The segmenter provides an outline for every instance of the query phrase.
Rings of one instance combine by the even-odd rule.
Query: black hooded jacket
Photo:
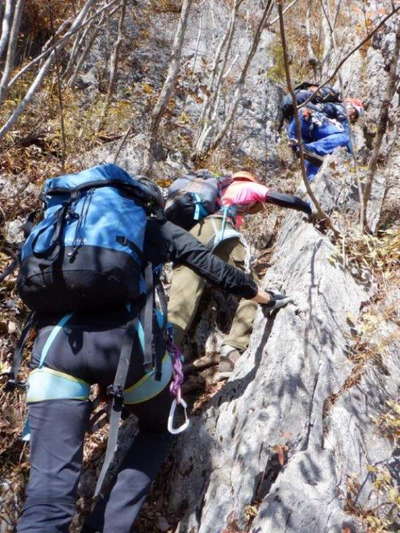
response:
[[[185,265],[214,285],[237,296],[250,299],[257,295],[258,289],[256,284],[249,275],[223,261],[215,255],[206,247],[185,230],[169,221],[163,221],[156,219],[149,219],[145,238],[144,255],[154,266],[171,261]]]

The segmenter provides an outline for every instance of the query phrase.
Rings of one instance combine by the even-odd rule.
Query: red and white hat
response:
[[[362,100],[361,100],[357,98],[345,98],[344,102],[352,107],[357,113],[357,118],[358,118],[364,114],[365,112],[364,106]]]

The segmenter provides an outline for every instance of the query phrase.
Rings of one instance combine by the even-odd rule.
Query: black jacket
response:
[[[144,246],[144,259],[151,262],[154,267],[172,261],[181,263],[189,267],[212,284],[237,296],[250,299],[257,295],[258,289],[256,284],[249,275],[226,263],[216,256],[206,247],[185,230],[168,221],[155,218],[150,218],[147,223]],[[75,313],[74,323],[91,324],[104,324],[105,328],[115,323],[125,323],[130,317],[130,313],[125,308],[106,311],[100,309],[98,313]],[[62,315],[58,314],[36,313],[37,328],[39,328],[58,323]]]
[[[214,285],[235,295],[249,299],[254,297],[257,293],[258,289],[256,284],[249,275],[226,263],[216,256],[206,247],[185,230],[169,221],[161,221],[157,219],[150,219],[147,226],[145,238],[144,255],[154,266],[171,261],[185,265]]]

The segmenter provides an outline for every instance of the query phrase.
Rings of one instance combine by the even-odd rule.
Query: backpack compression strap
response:
[[[14,259],[4,270],[4,271],[0,273],[0,284],[8,276],[15,270],[18,265],[19,261],[18,259]]]
[[[22,360],[23,352],[26,342],[29,333],[33,325],[35,318],[35,313],[31,312],[28,316],[23,328],[14,353],[13,358],[11,369],[9,373],[9,377],[5,389],[7,391],[13,391],[17,387],[25,387],[25,382],[19,382],[17,378],[20,368]]]

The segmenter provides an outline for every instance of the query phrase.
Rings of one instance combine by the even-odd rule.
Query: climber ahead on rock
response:
[[[212,250],[214,254],[230,264],[250,273],[250,261],[248,247],[239,229],[245,215],[258,212],[268,203],[301,211],[310,214],[311,210],[309,204],[295,196],[272,191],[267,187],[259,183],[255,175],[251,172],[243,170],[232,175],[219,178],[208,171],[202,170],[176,180],[170,188],[166,208],[167,218],[189,230],[191,234]],[[181,264],[177,264],[173,272],[168,310],[168,319],[174,328],[174,337],[176,344],[181,345],[184,337],[188,331],[196,314],[198,306],[205,284],[198,274]],[[256,309],[255,303],[248,300],[241,300],[229,333],[222,344],[218,378],[228,377],[240,355],[247,347]],[[288,303],[289,299],[275,293],[272,297],[271,309],[277,309]]]
[[[329,154],[339,147],[346,147],[348,151],[352,152],[350,124],[355,122],[363,112],[362,100],[349,98],[342,101],[340,93],[331,87],[327,86],[317,91],[318,86],[309,83],[305,83],[295,88],[296,101],[298,106],[305,103],[305,106],[299,109],[299,116],[301,124],[301,140],[297,138],[296,124],[291,95],[285,97],[282,104],[283,115],[288,121],[287,133],[292,147],[297,154],[299,153],[299,142],[303,142],[303,151],[305,159],[307,177],[311,182],[317,173],[323,161],[324,156]]]

